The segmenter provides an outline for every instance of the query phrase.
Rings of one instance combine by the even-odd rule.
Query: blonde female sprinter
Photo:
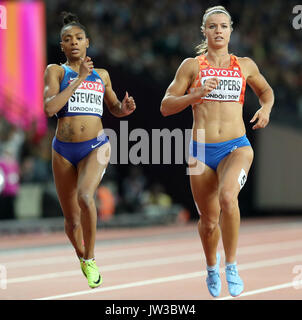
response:
[[[174,79],[168,88],[161,104],[161,113],[165,116],[177,113],[192,105],[193,117],[192,139],[190,145],[190,154],[189,163],[197,161],[199,166],[203,166],[200,175],[190,173],[191,190],[200,216],[198,224],[198,229],[206,258],[208,275],[206,281],[210,294],[215,297],[219,296],[221,288],[221,281],[219,273],[220,256],[217,252],[218,240],[222,237],[225,255],[226,277],[229,292],[233,297],[238,295],[244,290],[244,284],[238,273],[236,254],[240,222],[240,213],[238,203],[238,195],[245,182],[253,160],[253,150],[247,137],[242,115],[246,83],[250,86],[259,99],[260,107],[251,120],[254,124],[253,129],[264,128],[268,123],[274,100],[273,91],[261,73],[253,60],[247,57],[241,58],[229,53],[228,46],[232,30],[232,19],[227,10],[222,6],[217,6],[207,9],[203,17],[201,29],[206,40],[198,47],[198,57],[185,59],[178,69]],[[204,131],[204,139],[200,138],[199,131]]]

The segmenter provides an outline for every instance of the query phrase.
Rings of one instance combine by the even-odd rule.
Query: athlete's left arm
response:
[[[136,109],[136,105],[134,100],[133,97],[128,95],[128,92],[126,92],[125,96],[122,101],[123,102],[120,102],[115,93],[112,87],[111,80],[108,72],[104,69],[95,69],[98,73],[104,82],[105,84],[106,89],[105,91],[104,100],[108,108],[111,113],[112,114],[117,117],[122,117],[126,116],[130,114]]]
[[[274,94],[272,89],[264,77],[260,72],[257,66],[253,60],[249,58],[243,58],[245,68],[247,72],[247,75],[246,79],[247,83],[252,89],[259,99],[260,106],[262,107],[258,110],[250,121],[250,122],[254,122],[258,119],[257,123],[252,127],[254,129],[263,128],[267,126],[270,117],[270,113],[274,103]]]

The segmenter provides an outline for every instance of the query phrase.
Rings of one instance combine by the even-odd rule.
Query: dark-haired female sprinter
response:
[[[58,196],[65,219],[65,231],[73,246],[80,260],[82,272],[88,280],[88,285],[92,288],[98,287],[102,282],[102,277],[96,264],[94,254],[97,214],[94,199],[94,193],[102,178],[110,157],[110,145],[107,137],[104,132],[101,119],[103,111],[103,99],[113,115],[117,117],[127,116],[135,110],[136,106],[133,98],[126,94],[121,103],[112,88],[108,72],[104,69],[95,69],[91,58],[86,56],[86,51],[89,46],[89,41],[85,27],[80,24],[78,18],[70,13],[64,13],[64,24],[61,31],[61,48],[65,55],[67,60],[63,65],[52,64],[47,66],[45,73],[44,104],[44,112],[50,117],[56,115],[58,119],[56,134],[53,140],[52,164],[55,183]]]

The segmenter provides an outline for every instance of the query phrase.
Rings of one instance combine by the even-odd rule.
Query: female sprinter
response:
[[[127,92],[121,103],[112,88],[108,72],[103,69],[94,69],[92,59],[86,56],[86,50],[89,46],[89,40],[84,26],[80,24],[78,18],[70,13],[63,13],[63,20],[64,24],[61,30],[61,48],[66,57],[66,63],[60,66],[55,64],[48,65],[45,72],[44,107],[45,113],[50,117],[56,115],[58,119],[56,134],[53,140],[52,164],[55,183],[59,199],[65,219],[65,231],[73,246],[80,261],[82,270],[88,281],[88,285],[92,288],[97,287],[103,282],[94,258],[94,252],[97,217],[94,195],[104,173],[110,157],[110,147],[108,139],[104,132],[101,119],[103,111],[103,99],[112,114],[118,117],[127,116],[135,110],[136,106],[133,98],[128,96]]]
[[[201,28],[206,40],[198,47],[200,55],[195,58],[189,58],[184,60],[177,71],[174,79],[168,88],[161,104],[161,113],[165,116],[175,114],[192,105],[194,119],[190,147],[189,165],[191,190],[200,216],[198,224],[198,229],[206,258],[208,275],[206,280],[208,288],[212,296],[216,297],[220,294],[221,286],[219,271],[220,255],[216,252],[221,231],[225,254],[226,276],[229,291],[232,296],[237,296],[244,290],[243,280],[239,276],[236,264],[236,253],[240,221],[240,213],[238,205],[238,195],[247,177],[253,158],[253,150],[245,134],[245,127],[242,116],[242,110],[246,83],[250,86],[258,97],[261,107],[252,118],[251,122],[257,121],[253,129],[264,128],[268,123],[271,110],[274,100],[273,91],[258,69],[255,63],[248,57],[240,58],[228,53],[228,45],[232,29],[232,21],[230,15],[224,7],[220,6],[208,8],[204,14]],[[193,174],[192,162],[199,166],[201,174]],[[204,134],[204,140],[202,138],[201,130]]]

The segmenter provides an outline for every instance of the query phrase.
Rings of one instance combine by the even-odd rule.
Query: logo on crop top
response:
[[[219,69],[215,69],[211,68],[209,69],[205,69],[201,70],[204,76],[221,76],[228,77],[226,76],[233,77],[241,77],[241,73],[238,71],[237,71],[238,69],[234,71],[235,70]]]
[[[96,81],[83,81],[80,85],[77,90],[80,89],[91,90],[101,92],[105,93],[104,92],[104,86],[101,81],[100,79],[96,79]],[[69,84],[76,78],[70,78],[68,82],[68,84]],[[98,80],[100,81],[97,81]]]

